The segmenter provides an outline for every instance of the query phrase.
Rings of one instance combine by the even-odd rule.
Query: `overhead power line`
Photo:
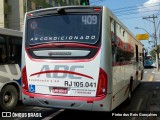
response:
[[[140,12],[130,12],[126,13],[116,14],[116,16],[120,16],[129,15],[138,14]],[[143,13],[149,12],[160,11],[158,10],[150,10],[146,11],[143,11]]]
[[[145,7],[149,7],[157,5],[160,5],[160,3],[152,3],[154,4],[150,4],[146,6],[142,5],[137,6],[139,5],[135,6],[125,7],[115,9],[111,10],[114,12],[118,11],[131,9],[136,8]]]
[[[144,16],[136,16],[138,17],[134,16],[136,17],[130,17],[124,18],[120,18],[120,20],[128,19],[132,19],[141,18]]]
[[[132,16],[130,17],[119,18],[122,20],[127,19],[133,19],[142,17],[144,16],[140,16],[138,15],[142,15],[138,13],[149,13],[153,12],[160,11],[160,4],[156,3],[153,4],[150,4],[146,6],[142,5],[136,6],[132,6],[128,7],[118,8],[111,11],[115,14],[115,15],[119,17],[126,16]],[[135,15],[136,13],[138,16]],[[133,16],[134,14],[135,16]]]
[[[117,11],[112,11],[115,13],[121,13],[125,12],[132,11],[136,10],[137,12],[137,8],[139,10],[146,10],[150,8],[156,7],[160,7],[160,3],[159,5],[155,5],[147,6],[137,7],[130,9],[125,9]]]

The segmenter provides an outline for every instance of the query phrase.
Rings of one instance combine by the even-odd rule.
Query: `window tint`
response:
[[[60,15],[48,16],[36,18],[29,19],[27,23],[27,40],[30,45],[45,43],[52,42],[76,42],[85,43],[94,44],[98,41],[99,37],[100,29],[100,24],[99,15],[97,14],[76,14],[74,15]]]
[[[119,33],[122,29],[123,28],[112,19],[110,19],[111,27],[111,34],[112,38],[111,36],[112,40],[111,38],[112,46],[112,62],[128,62],[133,61],[134,54],[133,50],[132,52],[130,51],[125,50],[128,49],[129,46],[127,45],[126,42],[122,41],[122,39],[125,40],[125,35],[126,33],[124,29],[123,32],[123,38],[120,38],[120,35],[122,34],[119,34],[115,31],[119,30]],[[121,44],[120,42],[121,40],[123,45],[121,46],[120,44]],[[117,43],[119,41],[119,46]],[[120,26],[118,27],[115,26]],[[125,47],[125,43],[126,45]],[[123,49],[122,47],[123,46]]]
[[[5,37],[1,36],[0,39],[0,64],[20,63],[21,61],[21,50],[22,38],[10,37]]]

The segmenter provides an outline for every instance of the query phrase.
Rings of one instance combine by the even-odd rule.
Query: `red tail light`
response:
[[[104,70],[100,68],[99,77],[98,83],[97,92],[96,96],[100,96],[108,94],[107,93],[107,83],[108,79],[107,75]]]
[[[34,15],[32,14],[27,14],[27,16],[31,17],[32,16]]]
[[[28,83],[27,79],[26,66],[22,69],[22,89],[26,91],[28,91]]]

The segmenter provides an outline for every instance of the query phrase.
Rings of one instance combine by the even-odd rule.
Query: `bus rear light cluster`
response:
[[[99,96],[106,95],[107,93],[107,83],[108,79],[107,75],[104,70],[100,68],[99,77],[98,83],[97,92],[96,96],[98,97]]]
[[[26,65],[22,70],[22,89],[26,91],[30,90],[28,88],[27,74],[26,71]]]

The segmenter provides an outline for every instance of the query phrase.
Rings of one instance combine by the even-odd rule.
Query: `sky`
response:
[[[147,17],[155,15],[158,18],[155,18],[155,23],[157,32],[157,36],[158,38],[157,43],[160,44],[159,34],[160,32],[160,0],[90,0],[90,4],[93,5],[103,5],[108,7],[119,19],[136,37],[136,34],[142,34],[146,33],[146,31],[152,36],[154,32],[154,28],[153,19],[151,18],[147,19],[143,19],[143,17]],[[149,37],[149,41],[152,41],[149,45],[148,40],[145,40],[141,41],[144,45],[148,50],[149,51],[151,50],[154,44],[154,40],[153,37]],[[138,27],[143,29],[135,29],[135,27]]]

